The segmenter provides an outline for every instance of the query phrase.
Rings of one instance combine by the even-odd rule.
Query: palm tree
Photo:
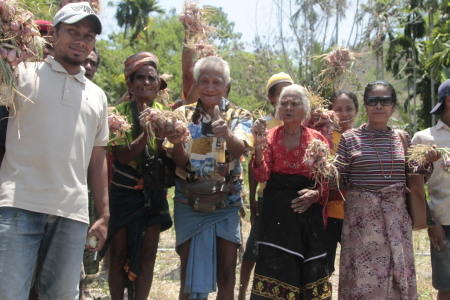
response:
[[[163,13],[165,12],[161,7],[157,5],[159,3],[155,0],[124,0],[118,4],[116,13],[116,17],[119,26],[124,28],[124,36],[126,37],[128,29],[134,29],[134,32],[131,38],[131,41],[135,40],[141,32],[147,28],[149,20],[149,15],[154,12],[159,13]]]

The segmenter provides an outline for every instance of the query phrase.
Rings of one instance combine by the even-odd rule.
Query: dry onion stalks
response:
[[[336,158],[334,155],[332,155],[328,147],[327,143],[321,140],[316,139],[311,141],[306,149],[304,158],[303,159],[303,163],[309,167],[309,169],[313,176],[313,178],[316,182],[316,186],[321,184],[336,174],[337,171],[333,163],[335,162]]]
[[[351,70],[355,62],[361,65],[357,60],[364,55],[360,53],[355,53],[348,49],[343,47],[335,47],[331,52],[318,56],[313,57],[316,59],[321,59],[324,63],[326,67],[322,71],[319,75],[324,77],[323,84],[326,85],[332,82],[334,85],[334,89],[340,89],[343,84],[336,81],[343,75],[347,73],[350,76],[354,75]]]
[[[16,79],[14,75],[14,69],[20,62],[37,61],[41,60],[42,54],[42,49],[45,41],[40,36],[39,30],[32,13],[20,7],[18,1],[14,0],[0,0],[0,15],[1,19],[0,42],[0,99],[0,104],[8,106],[12,106],[13,94],[17,91],[16,86]]]
[[[215,31],[214,27],[207,25],[206,15],[208,14],[207,10],[198,6],[198,3],[195,2],[185,1],[183,11],[184,12],[180,14],[179,19],[182,23],[185,29],[186,33],[186,41],[185,46],[194,50],[198,57],[215,56],[216,54],[216,50],[214,46],[208,42],[208,35]]]
[[[114,135],[113,139],[125,137],[125,134],[130,131],[131,127],[131,126],[124,117],[119,114],[115,108],[112,108],[108,110],[108,118],[109,132]]]
[[[446,175],[450,176],[450,148],[444,147],[446,148],[436,148],[432,146],[428,145],[420,144],[412,145],[408,150],[408,154],[409,161],[414,161],[418,166],[412,166],[410,162],[410,166],[416,169],[420,166],[424,166],[428,164],[428,162],[426,159],[426,153],[431,149],[441,152],[441,167]]]
[[[155,129],[159,128],[160,129],[164,129],[163,127],[166,122],[173,123],[175,129],[180,135],[185,142],[190,135],[187,125],[188,122],[184,115],[181,111],[162,110],[156,109],[152,109],[146,118],[146,127],[148,131],[151,136],[155,136]]]

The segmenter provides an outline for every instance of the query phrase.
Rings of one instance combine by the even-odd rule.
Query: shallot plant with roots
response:
[[[267,139],[268,131],[267,129],[262,133],[260,133],[256,134],[256,141],[254,142],[258,142],[258,146],[257,146],[254,148],[261,149],[259,148],[263,149],[267,147]],[[262,109],[256,109],[253,111],[253,115],[254,115],[256,119],[264,119],[265,115],[266,117],[266,112]]]
[[[344,86],[347,79],[352,78],[357,81],[357,75],[351,71],[355,63],[357,63],[359,67],[362,67],[361,63],[357,60],[363,56],[363,54],[353,52],[349,49],[342,47],[338,47],[336,46],[331,52],[321,55],[313,57],[316,59],[320,59],[324,62],[325,67],[319,75],[323,77],[322,84],[323,86],[327,86],[329,83],[333,83],[333,90],[339,90]]]
[[[215,33],[215,28],[208,25],[207,19],[206,17],[209,12],[206,9],[199,7],[198,3],[189,1],[185,1],[183,12],[180,14],[179,19],[182,23],[186,30],[186,38],[185,47],[193,49],[197,56],[200,58],[208,56],[216,56],[216,49],[209,41],[208,35]]]
[[[333,177],[337,178],[336,175],[337,170],[333,163],[335,162],[336,158],[330,151],[326,142],[316,139],[309,143],[307,149],[306,147],[305,155],[303,159],[303,164],[309,167],[309,169],[317,185],[321,186],[323,182],[328,180]]]
[[[179,133],[182,138],[184,142],[190,137],[190,133],[187,124],[188,122],[184,115],[181,111],[172,111],[166,110],[152,109],[146,118],[146,127],[150,135],[159,138],[159,137],[155,135],[155,131],[157,128],[162,129],[166,122],[173,123],[175,130]]]
[[[129,124],[125,118],[118,113],[116,109],[112,108],[111,108],[109,109],[108,110],[108,121],[109,131],[114,137],[112,140],[119,138],[125,137],[127,132],[129,132],[131,128],[131,124]]]
[[[426,159],[426,153],[431,149],[441,152],[441,167],[443,170],[446,178],[450,178],[450,148],[444,147],[446,148],[437,148],[433,146],[421,144],[413,145],[408,149],[408,154],[410,166],[416,169],[420,166],[428,165],[428,161]],[[411,161],[415,162],[417,164],[412,166]]]
[[[0,16],[1,20],[0,41],[0,104],[8,106],[12,106],[14,92],[17,92],[16,85],[16,79],[14,75],[14,67],[21,62],[36,61],[40,61],[42,56],[42,49],[45,41],[40,35],[37,25],[31,12],[21,7],[24,4],[15,0],[0,0]]]
[[[316,130],[320,132],[329,139],[331,139],[332,132],[340,129],[339,123],[339,119],[337,115],[334,111],[328,109],[328,106],[331,104],[329,100],[325,99],[313,92],[311,88],[308,88],[309,98],[311,111],[310,113],[310,117],[304,125],[308,127]]]

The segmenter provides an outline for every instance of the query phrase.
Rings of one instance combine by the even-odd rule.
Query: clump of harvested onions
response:
[[[108,110],[108,118],[109,132],[114,136],[113,140],[119,138],[123,138],[127,132],[129,132],[131,128],[131,124],[129,124],[125,118],[119,114],[115,108],[112,108]]]
[[[357,60],[363,56],[363,54],[353,52],[349,49],[344,47],[336,47],[328,53],[313,57],[316,59],[320,59],[325,63],[325,67],[319,75],[323,77],[323,84],[328,85],[329,83],[333,83],[334,88],[332,89],[336,90],[340,89],[344,85],[345,79],[342,78],[344,74],[348,75],[347,77],[353,76],[357,79],[355,74],[353,74],[351,70],[356,62],[361,67],[361,63]]]
[[[441,168],[443,169],[444,173],[450,175],[450,148],[444,147],[446,148],[437,148],[433,146],[421,144],[416,145],[412,145],[408,150],[408,157],[410,162],[413,161],[419,166],[424,166],[428,164],[428,162],[426,159],[426,153],[431,149],[441,152]],[[409,165],[412,167],[417,168],[417,166]]]
[[[308,88],[309,99],[311,112],[310,113],[310,117],[304,125],[308,127],[316,130],[322,133],[326,138],[331,138],[332,132],[340,129],[339,123],[339,119],[337,115],[334,111],[328,109],[328,106],[331,104],[329,100],[325,99],[313,92],[311,88]]]
[[[336,158],[330,151],[327,143],[319,139],[315,139],[309,143],[307,149],[306,147],[305,155],[303,159],[303,164],[308,166],[313,178],[316,182],[316,185],[320,185],[336,174],[337,171],[333,163],[335,162]]]
[[[207,10],[198,6],[198,3],[189,1],[185,1],[183,11],[184,12],[180,14],[179,19],[182,23],[186,30],[186,38],[185,47],[192,48],[199,58],[216,55],[216,50],[214,46],[208,41],[208,35],[215,32],[215,28],[207,24],[207,20],[206,16],[209,12]]]
[[[190,134],[189,130],[187,126],[188,121],[187,120],[181,111],[162,110],[156,109],[152,109],[146,118],[146,127],[151,135],[155,137],[155,131],[157,128],[162,129],[165,123],[173,123],[175,129],[180,135],[185,142],[189,138]]]
[[[21,3],[15,0],[0,0],[0,16],[1,20],[0,41],[0,104],[8,106],[12,106],[12,102],[16,88],[16,79],[14,75],[14,67],[21,62],[36,61],[40,61],[42,56],[42,49],[45,41],[40,35],[38,27],[31,12],[22,8]]]

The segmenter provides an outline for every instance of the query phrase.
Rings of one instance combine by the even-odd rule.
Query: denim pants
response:
[[[80,277],[80,269],[87,232],[88,224],[57,216],[38,213],[11,207],[0,207],[0,300],[27,300],[33,279],[40,299],[65,300],[78,299],[78,285]]]

